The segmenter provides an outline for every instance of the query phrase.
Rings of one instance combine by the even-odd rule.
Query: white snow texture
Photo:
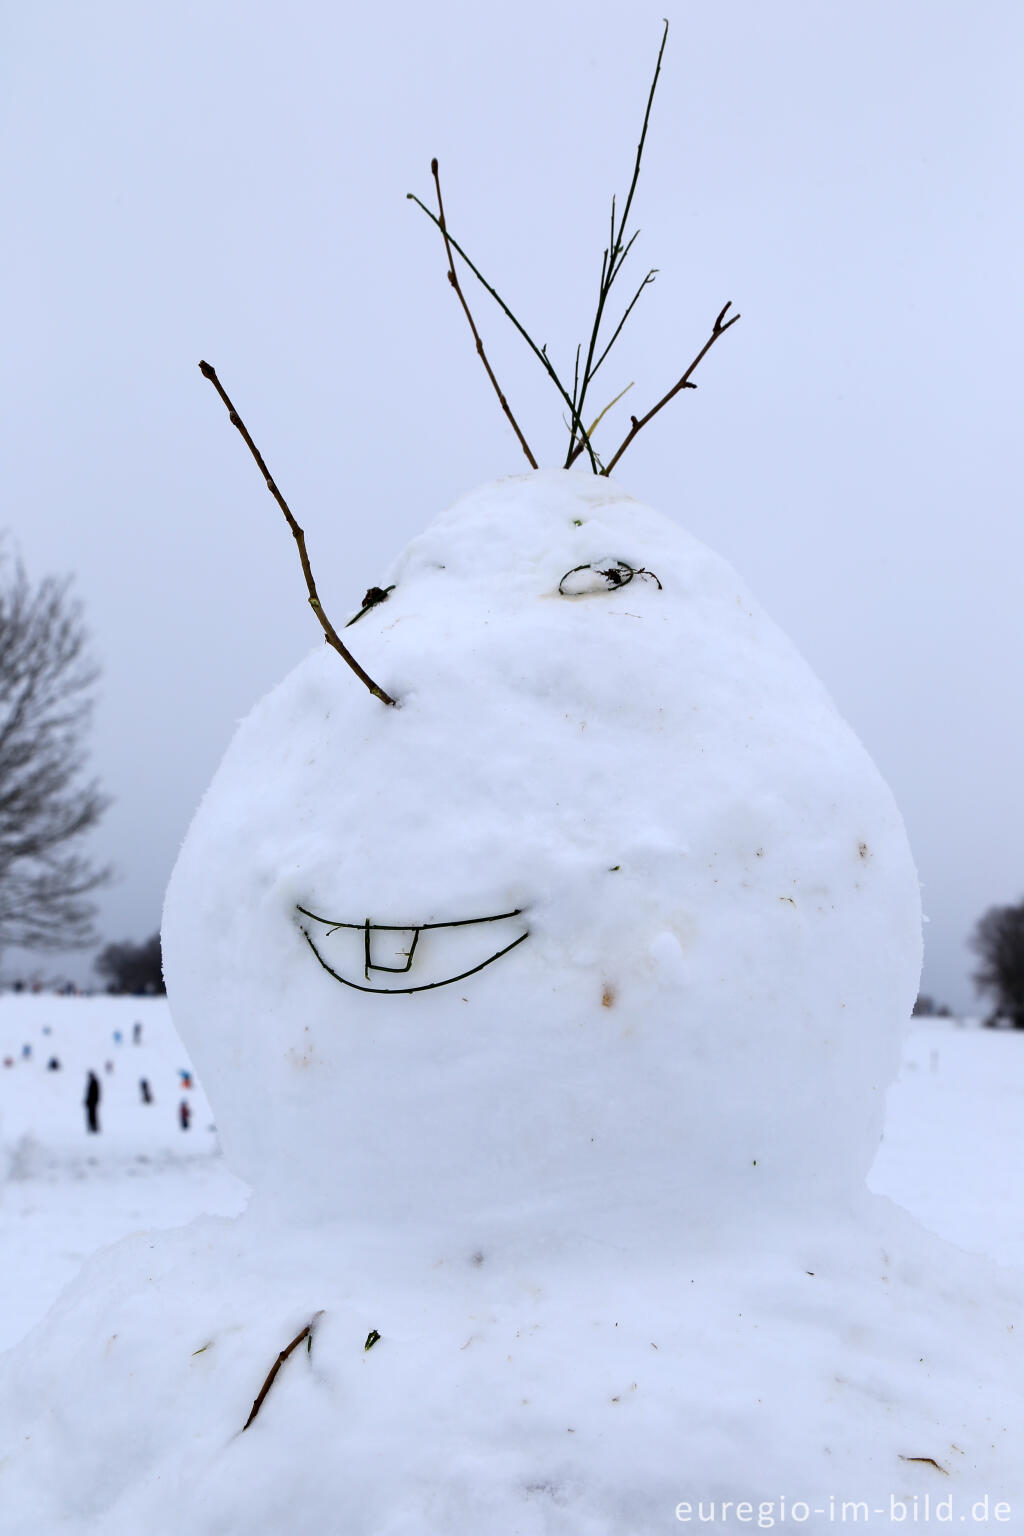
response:
[[[957,1524],[980,1498],[1023,1502],[1018,1276],[945,1246],[864,1188],[921,962],[918,889],[900,816],[871,762],[802,661],[722,561],[607,480],[550,470],[486,486],[434,522],[380,583],[392,591],[345,633],[360,661],[400,707],[385,708],[320,647],[243,723],[195,819],[168,891],[163,942],[173,1014],[213,1104],[228,1160],[256,1191],[244,1216],[131,1239],[95,1258],[1,1374],[0,1455],[0,1532],[76,1536],[229,1536],[648,1536],[677,1528],[676,1505],[715,1501],[720,1529],[781,1524],[779,1499],[807,1507],[803,1530],[831,1531],[830,1498],[890,1511],[894,1500],[950,1496]],[[313,1332],[286,1358],[250,1428],[241,1427],[272,1364],[307,1323]]]

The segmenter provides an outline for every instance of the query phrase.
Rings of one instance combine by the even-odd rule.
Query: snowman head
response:
[[[170,884],[164,920],[165,963],[174,1016],[205,1082],[230,1161],[282,1215],[400,1223],[414,1213],[441,1229],[495,1220],[585,1222],[613,1232],[812,1204],[860,1186],[873,1154],[900,1027],[915,997],[920,955],[917,885],[900,817],[878,774],[812,674],[722,561],[607,479],[548,470],[487,485],[435,520],[402,554],[354,631],[364,665],[400,703],[390,710],[355,685],[326,647],[309,656],[243,723],[197,814]]]

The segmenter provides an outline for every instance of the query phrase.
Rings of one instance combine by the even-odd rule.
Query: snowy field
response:
[[[13,1063],[0,1069],[0,1141],[6,1178],[0,1186],[0,1250],[2,1257],[0,1349],[12,1346],[40,1318],[90,1253],[136,1230],[178,1226],[203,1213],[233,1215],[244,1207],[248,1189],[224,1166],[210,1108],[199,1083],[183,1091],[180,1073],[191,1068],[163,999],[87,998],[0,996],[0,1061]],[[888,1123],[871,1181],[874,1191],[891,1196],[941,1237],[1009,1264],[1024,1265],[1024,1038],[1010,1031],[989,1031],[947,1020],[917,1021],[906,1043],[900,1079],[890,1092]],[[100,1135],[87,1135],[82,1098],[89,1069],[101,1078]],[[193,1108],[189,1131],[181,1131],[178,1107],[184,1097]],[[146,1076],[154,1102],[143,1104],[138,1084]],[[134,1023],[143,1024],[140,1044],[131,1043]],[[54,1055],[62,1064],[58,1073],[46,1069]]]
[[[247,1188],[227,1171],[221,1156],[210,1106],[199,1083],[184,1089],[182,1076],[192,1065],[172,1026],[166,998],[81,998],[6,994],[0,1001],[0,1348],[9,1348],[43,1315],[89,1254],[135,1230],[182,1225],[201,1213],[236,1214],[245,1204]],[[102,1081],[98,1135],[87,1134],[83,1099],[89,1069]],[[180,1105],[184,1099],[192,1111],[187,1131],[180,1126]],[[143,1102],[139,1084],[146,1078],[153,1101]],[[142,1024],[140,1043],[133,1043],[134,1024]],[[52,1058],[61,1063],[58,1070],[47,1069]]]

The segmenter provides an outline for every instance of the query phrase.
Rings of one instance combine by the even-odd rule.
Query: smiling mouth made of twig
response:
[[[444,945],[464,961],[475,958],[480,949],[474,930],[485,924],[500,923],[523,916],[522,909],[481,917],[420,924],[386,924],[373,922],[368,918],[361,922],[346,922],[327,919],[297,904],[296,910],[312,923],[321,925],[324,931],[317,934],[318,945],[306,924],[300,924],[302,934],[322,967],[341,984],[365,992],[381,994],[406,994],[429,990],[460,981],[482,970],[521,944],[529,935],[528,927],[509,943],[454,974],[408,986],[377,986],[371,984],[373,972],[395,975],[410,975],[415,961],[423,975],[433,969],[425,950],[434,949],[430,937],[445,930],[467,930],[458,934],[455,943]],[[333,966],[321,951],[332,937],[341,934],[343,942],[336,946]],[[335,966],[348,963],[345,968],[357,969],[361,958],[363,982],[342,974]],[[400,939],[392,936],[411,935],[407,947],[402,947]],[[382,963],[382,952],[397,963]],[[428,935],[428,941],[420,948],[420,935]]]

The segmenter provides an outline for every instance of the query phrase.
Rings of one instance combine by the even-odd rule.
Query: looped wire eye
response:
[[[657,585],[658,589],[662,591],[662,584],[655,574],[643,568],[635,568],[619,558],[608,561],[598,561],[578,566],[565,573],[558,585],[559,595],[572,597],[610,591],[626,586],[636,577],[651,578]]]

